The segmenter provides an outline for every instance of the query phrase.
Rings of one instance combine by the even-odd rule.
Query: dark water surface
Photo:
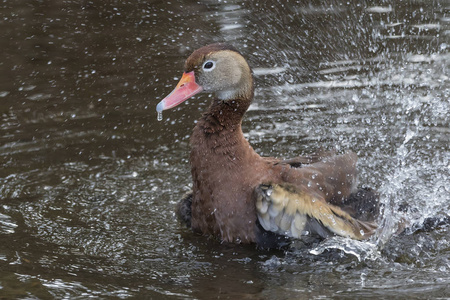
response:
[[[249,299],[356,298],[382,298],[393,297],[424,298],[450,297],[450,228],[445,226],[431,232],[417,231],[400,236],[392,236],[396,222],[402,218],[414,223],[433,215],[448,216],[450,207],[450,137],[449,120],[450,2],[442,0],[378,1],[181,1],[6,1],[0,3],[0,163],[0,298],[48,299],[125,298],[129,297],[206,299],[215,298]],[[210,102],[208,95],[201,95],[156,119],[155,105],[177,84],[186,57],[196,48],[216,41],[230,41],[247,57],[256,74],[256,97],[242,127],[259,154],[285,157],[310,153],[319,148],[357,151],[362,182],[378,189],[386,209],[380,232],[366,243],[333,238],[309,250],[296,245],[287,253],[258,251],[254,246],[226,245],[195,235],[178,223],[173,213],[176,202],[191,186],[188,139],[195,121]],[[412,209],[401,215],[394,213],[406,201]]]

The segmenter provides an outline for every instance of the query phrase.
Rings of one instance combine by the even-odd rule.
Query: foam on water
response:
[[[331,249],[335,249],[340,250],[347,254],[355,256],[359,261],[364,261],[368,259],[375,259],[380,256],[377,245],[368,241],[359,241],[347,238],[339,237],[333,237],[326,240],[310,250],[310,253],[314,255],[320,255],[326,251]]]

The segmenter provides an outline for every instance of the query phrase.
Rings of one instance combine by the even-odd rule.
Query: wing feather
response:
[[[256,207],[260,223],[264,229],[279,234],[283,234],[295,238],[300,238],[307,230],[324,237],[328,236],[327,232],[335,233],[334,234],[359,240],[365,239],[371,236],[377,227],[376,223],[370,222],[366,222],[356,219],[336,205],[328,203],[318,195],[311,195],[305,192],[307,189],[302,189],[296,186],[289,184],[261,184],[255,190]]]

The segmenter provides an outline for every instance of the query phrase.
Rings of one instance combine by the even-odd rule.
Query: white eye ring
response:
[[[214,69],[216,65],[214,61],[210,60],[206,61],[203,65],[202,68],[205,72],[209,72],[213,70]]]

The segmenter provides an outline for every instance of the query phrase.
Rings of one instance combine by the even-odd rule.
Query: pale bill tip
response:
[[[157,104],[156,109],[157,112],[162,112],[164,110],[164,106],[165,106],[164,100],[163,100]]]

